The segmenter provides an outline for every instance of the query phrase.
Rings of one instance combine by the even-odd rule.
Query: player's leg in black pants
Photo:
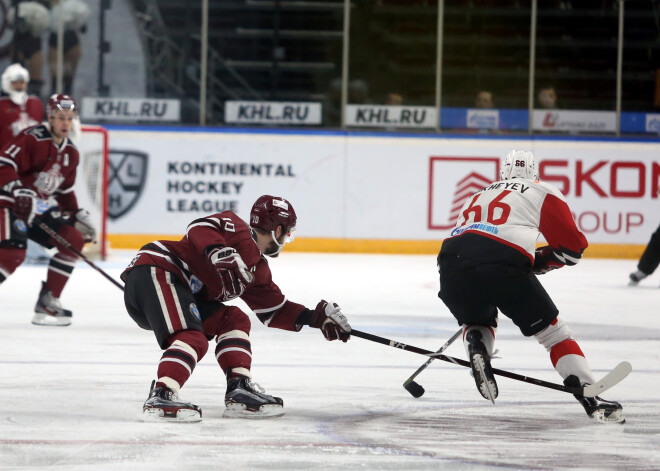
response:
[[[652,235],[650,240],[645,249],[638,263],[638,270],[629,275],[630,281],[629,285],[633,286],[654,272],[660,263],[660,226]]]
[[[638,269],[647,274],[647,275],[654,272],[660,263],[660,227],[653,233],[653,234],[643,254],[642,255],[638,264]]]

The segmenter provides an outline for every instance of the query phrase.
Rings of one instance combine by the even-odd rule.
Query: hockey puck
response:
[[[420,385],[414,381],[412,381],[412,382],[406,385],[404,385],[404,387],[413,397],[418,398],[422,396],[425,392],[425,389]]]

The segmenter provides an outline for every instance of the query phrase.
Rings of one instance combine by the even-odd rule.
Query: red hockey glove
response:
[[[12,194],[14,199],[13,213],[15,217],[24,221],[30,227],[35,214],[35,205],[36,193],[32,190],[22,187],[13,188]]]
[[[565,263],[560,262],[555,256],[553,247],[545,246],[537,249],[536,248],[534,264],[532,270],[533,273],[539,275],[544,274],[552,270],[565,266]]]
[[[209,257],[217,272],[222,281],[225,301],[238,297],[242,295],[247,285],[253,281],[254,276],[248,269],[241,257],[235,249],[228,247],[220,249],[216,249],[211,252]]]
[[[309,326],[315,328],[320,328],[327,341],[338,340],[345,342],[349,341],[351,328],[346,318],[341,312],[339,306],[335,303],[329,303],[322,299],[311,314],[309,321]]]

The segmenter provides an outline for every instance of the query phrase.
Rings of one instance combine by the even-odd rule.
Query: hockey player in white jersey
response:
[[[536,276],[561,267],[578,263],[588,243],[576,226],[564,197],[557,188],[539,180],[537,161],[531,152],[512,150],[504,158],[500,171],[500,179],[469,197],[459,213],[459,217],[450,237],[444,240],[438,259],[440,275],[440,297],[463,327],[463,337],[477,387],[484,398],[494,401],[499,393],[490,363],[496,333],[498,309],[513,321],[525,336],[534,336],[549,352],[552,363],[567,387],[594,383],[594,377],[584,355],[568,327],[558,316],[558,310]],[[603,422],[624,422],[621,404],[594,397],[575,396],[591,417]],[[537,239],[541,233],[549,245],[535,249]]]

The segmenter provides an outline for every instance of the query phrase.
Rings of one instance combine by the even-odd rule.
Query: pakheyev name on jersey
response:
[[[521,183],[514,183],[498,182],[490,185],[478,191],[477,193],[490,190],[503,189],[513,191],[520,191],[521,194],[524,194],[530,187],[525,185]]]
[[[450,236],[456,236],[461,234],[466,231],[475,230],[485,232],[492,234],[498,234],[498,230],[496,226],[488,223],[475,223],[468,226],[460,226],[453,229]]]

